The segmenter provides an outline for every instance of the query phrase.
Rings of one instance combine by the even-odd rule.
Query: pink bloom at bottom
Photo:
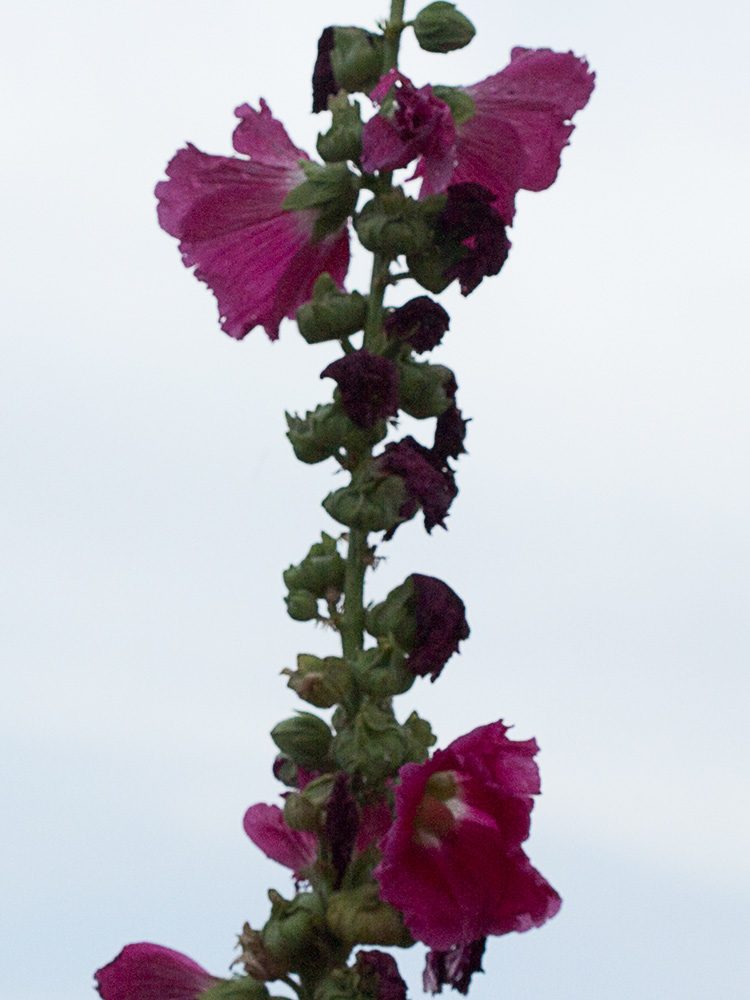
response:
[[[532,759],[539,750],[535,740],[511,741],[506,737],[507,728],[501,721],[478,728],[449,745],[424,764],[408,764],[399,769],[400,784],[395,791],[395,821],[381,843],[382,860],[373,872],[380,885],[380,897],[401,911],[411,935],[441,953],[460,945],[469,945],[489,935],[500,935],[539,926],[558,912],[562,901],[557,893],[531,865],[521,846],[529,834],[533,795],[540,792],[538,767]]]
[[[350,264],[347,225],[314,243],[312,237],[319,210],[289,211],[281,209],[286,196],[306,179],[298,161],[309,159],[304,151],[294,146],[281,123],[275,119],[262,99],[259,112],[245,104],[235,110],[241,120],[234,133],[233,147],[247,159],[209,155],[190,144],[177,152],[167,167],[168,180],[156,184],[159,223],[164,230],[180,240],[179,247],[186,267],[196,267],[195,276],[211,288],[217,299],[224,332],[239,340],[257,325],[262,325],[271,340],[277,339],[280,320],[293,317],[298,306],[310,299],[315,281],[325,270],[341,286]]]
[[[179,952],[159,945],[143,942],[126,946],[113,961],[95,973],[98,994],[105,1000],[196,1000],[202,993],[223,980],[213,976],[187,956]]]

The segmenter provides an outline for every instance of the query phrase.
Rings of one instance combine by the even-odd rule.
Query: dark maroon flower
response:
[[[499,273],[508,255],[511,245],[507,237],[503,220],[492,204],[494,199],[491,191],[476,183],[458,183],[447,187],[447,203],[437,219],[437,232],[445,240],[461,244],[465,251],[464,256],[444,273],[446,278],[459,280],[462,295],[466,296],[478,286],[484,277]]]
[[[474,101],[474,115],[456,126],[456,168],[442,187],[435,185],[426,154],[415,172],[425,178],[419,197],[445,190],[448,184],[471,182],[480,184],[493,193],[495,205],[506,225],[512,224],[515,211],[515,195],[519,189],[538,191],[549,187],[557,177],[562,150],[568,143],[574,126],[566,123],[587,104],[594,87],[594,74],[589,72],[588,63],[571,52],[557,53],[547,49],[534,50],[517,47],[512,50],[510,64],[499,73],[463,90]]]
[[[293,830],[285,821],[283,810],[277,806],[260,803],[248,808],[243,819],[243,826],[246,833],[253,842],[266,856],[292,870],[296,878],[301,879],[306,877],[306,870],[316,862],[318,849],[317,838],[314,833],[300,830]]]
[[[213,976],[186,955],[159,945],[143,942],[126,946],[113,961],[95,973],[98,994],[105,1000],[195,1000],[205,991],[223,981]]]
[[[361,984],[364,991],[375,1000],[406,1000],[406,984],[401,977],[395,959],[387,953],[374,949],[367,951],[359,951],[356,957],[356,968],[364,982]],[[371,988],[368,981],[376,977],[376,985]]]
[[[407,342],[419,355],[438,346],[449,327],[450,317],[444,308],[427,296],[418,296],[392,312],[385,319],[383,328],[387,336],[396,337]]]
[[[398,414],[398,371],[395,364],[386,358],[371,354],[363,349],[344,356],[326,367],[320,378],[330,377],[336,380],[341,396],[341,404],[348,417],[361,428],[371,428],[377,421]]]
[[[429,533],[436,524],[445,527],[444,522],[451,504],[458,492],[453,474],[447,466],[441,467],[437,465],[431,451],[409,436],[400,441],[388,444],[376,461],[383,472],[402,477],[409,498],[399,514],[406,520],[414,516],[418,508],[422,508],[426,529]],[[384,536],[386,540],[393,536],[395,527]]]
[[[423,981],[424,991],[434,994],[442,992],[443,985],[448,985],[465,996],[468,992],[472,975],[477,972],[483,972],[481,961],[486,947],[486,937],[465,945],[459,945],[447,951],[440,952],[433,950],[427,953]]]
[[[456,164],[455,127],[450,110],[446,104],[435,96],[429,84],[417,90],[409,79],[395,69],[390,69],[369,96],[374,103],[381,104],[390,90],[396,107],[387,114],[380,113],[372,117],[364,126],[362,137],[362,169],[370,174],[377,170],[389,171],[404,167],[419,156],[423,156],[423,173],[435,190],[443,190],[448,183]]]
[[[425,764],[405,764],[399,771],[400,784],[395,789],[395,821],[381,842],[382,860],[373,873],[379,883],[381,898],[401,911],[410,933],[436,951],[446,952],[458,946],[469,945],[491,934],[498,935],[539,926],[558,912],[561,902],[559,895],[531,865],[521,846],[529,834],[533,795],[540,793],[539,771],[533,759],[538,750],[536,740],[512,741],[506,737],[507,727],[500,721],[478,728],[433,755]]]
[[[434,459],[437,464],[446,464],[448,457],[456,459],[467,450],[464,447],[468,420],[464,419],[455,402],[457,385],[454,375],[445,386],[446,392],[453,400],[452,404],[437,418],[434,441],[432,449]]]
[[[327,110],[329,97],[335,95],[339,89],[332,68],[330,54],[335,44],[334,27],[327,27],[323,32],[318,42],[318,52],[312,78],[313,94],[313,112],[317,113]]]
[[[413,672],[423,677],[430,673],[433,683],[439,675],[448,660],[458,649],[459,642],[468,638],[470,630],[465,617],[465,606],[456,593],[442,581],[436,578],[419,574],[411,574],[415,593],[415,609],[416,627],[414,647],[407,660],[407,664]]]
[[[356,801],[350,789],[348,775],[344,772],[338,772],[331,793],[326,805],[326,818],[325,823],[326,835],[331,851],[331,860],[337,876],[336,888],[340,887],[345,872],[351,858],[358,832],[359,814]]]
[[[185,266],[196,267],[195,276],[210,287],[217,299],[223,330],[239,340],[257,325],[262,325],[271,340],[277,339],[280,320],[293,317],[298,306],[310,299],[316,279],[325,271],[341,286],[349,265],[349,241],[347,225],[315,242],[312,235],[320,209],[282,210],[282,204],[289,193],[307,179],[297,161],[309,159],[304,151],[294,146],[281,123],[274,118],[263,99],[258,112],[245,103],[234,111],[241,120],[232,137],[235,150],[249,158],[214,156],[202,152],[191,144],[178,151],[167,167],[168,180],[156,184],[159,225],[178,240]]]

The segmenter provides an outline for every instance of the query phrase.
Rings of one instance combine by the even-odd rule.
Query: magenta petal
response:
[[[220,981],[187,956],[177,951],[154,944],[144,942],[126,946],[113,961],[96,972],[97,989],[103,1000],[194,1000],[203,992]]]
[[[241,121],[234,133],[234,147],[251,159],[206,155],[191,144],[177,153],[167,167],[168,180],[156,185],[159,225],[179,240],[184,265],[196,268],[195,276],[211,288],[217,299],[224,331],[240,340],[256,325],[262,325],[271,339],[277,339],[280,320],[293,317],[297,307],[310,298],[315,280],[325,270],[341,286],[349,265],[349,244],[346,226],[316,243],[311,242],[318,211],[283,211],[281,206],[288,193],[306,179],[297,161],[307,156],[290,141],[282,124],[274,119],[264,101],[259,112],[243,104],[236,112]]]
[[[317,856],[317,837],[311,832],[294,830],[286,824],[282,810],[278,806],[259,803],[248,808],[243,819],[243,826],[246,833],[253,842],[266,856],[290,869],[297,875],[304,877],[304,869],[315,863]]]

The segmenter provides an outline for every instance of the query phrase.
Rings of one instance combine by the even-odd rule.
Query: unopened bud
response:
[[[429,245],[432,235],[431,231],[423,221],[419,205],[414,199],[406,197],[399,188],[385,194],[372,198],[354,218],[354,225],[361,243],[371,252],[384,254],[391,258],[404,254],[419,254]]]
[[[289,616],[294,620],[303,622],[318,619],[319,615],[317,598],[311,593],[305,590],[293,590],[284,598]]]
[[[420,47],[426,51],[444,53],[462,48],[469,44],[476,32],[472,23],[456,9],[455,5],[444,0],[436,0],[418,13],[414,21],[414,30]]]
[[[358,161],[362,152],[362,134],[363,126],[360,115],[360,106],[358,102],[351,103],[345,93],[329,98],[328,107],[332,114],[332,123],[329,132],[319,134],[316,146],[321,157],[327,162],[336,162],[349,160]]]
[[[310,770],[325,770],[332,737],[331,729],[322,719],[310,713],[300,711],[296,716],[282,721],[271,730],[271,737],[278,748],[301,767]]]
[[[346,91],[369,93],[377,84],[381,76],[383,61],[383,38],[361,28],[336,26],[334,30],[334,47],[330,54],[331,67],[337,84]]]
[[[399,405],[407,414],[418,419],[423,419],[440,416],[451,405],[453,401],[446,388],[451,382],[455,383],[453,372],[445,366],[432,364],[425,362],[408,361],[399,366]]]
[[[359,292],[347,293],[341,291],[328,273],[325,272],[319,276],[314,285],[312,298],[297,309],[296,317],[300,332],[306,341],[310,344],[345,338],[361,330],[365,324],[367,312],[367,300]]]
[[[402,479],[394,476],[390,476],[365,483],[353,484],[330,493],[323,501],[323,507],[336,521],[349,527],[369,531],[388,531],[402,521],[401,511],[408,499]]]
[[[303,973],[314,968],[324,960],[327,951],[325,913],[322,901],[316,893],[300,893],[292,901],[287,901],[273,890],[268,892],[272,903],[271,916],[262,931],[263,943],[278,961],[285,964],[289,970]]]
[[[333,895],[330,900],[326,915],[328,925],[337,936],[348,943],[355,943],[385,946],[408,947],[413,943],[411,936],[405,927],[400,913],[390,905],[380,900],[377,888],[374,884],[366,884],[355,889],[342,891]]]
[[[343,587],[345,571],[345,560],[338,554],[336,540],[327,534],[322,532],[322,541],[314,544],[300,564],[291,566],[283,573],[284,583],[291,590],[305,589],[319,598],[324,598],[331,588],[340,591]]]

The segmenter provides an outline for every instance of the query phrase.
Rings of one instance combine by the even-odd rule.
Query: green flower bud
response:
[[[309,654],[299,654],[297,660],[298,668],[295,672],[285,668],[281,673],[289,676],[288,687],[292,688],[302,699],[319,708],[329,708],[343,700],[349,690],[351,682],[349,668],[345,660],[338,657],[327,657],[322,659]]]
[[[332,114],[332,123],[329,132],[318,134],[317,149],[322,159],[329,163],[349,160],[358,161],[362,152],[362,137],[363,125],[361,120],[359,103],[355,101],[351,103],[345,93],[340,93],[328,100],[328,106]]]
[[[383,195],[376,196],[366,203],[361,212],[354,217],[354,225],[361,243],[373,253],[381,253],[393,258],[403,254],[418,254],[429,246],[432,236],[432,231],[424,221],[420,206],[414,199],[406,197],[401,189],[398,188]]]
[[[349,527],[370,531],[388,531],[403,520],[400,511],[408,500],[403,480],[395,475],[359,483],[353,483],[329,494],[323,501],[323,507],[336,521]]]
[[[391,710],[382,708],[370,703],[363,706],[356,715],[351,726],[338,734],[334,743],[334,755],[341,768],[349,773],[360,773],[366,782],[377,784],[396,774],[404,759],[404,748],[401,730]]]
[[[293,590],[284,598],[289,616],[294,620],[303,622],[313,620],[317,620],[319,617],[317,598],[311,593],[305,590]]]
[[[271,737],[278,748],[300,766],[308,770],[325,770],[332,739],[332,734],[328,725],[318,717],[308,712],[298,712],[296,716],[282,721],[271,730]]]
[[[270,996],[269,992],[264,983],[248,976],[244,976],[221,982],[200,993],[201,1000],[267,1000]]]
[[[317,986],[314,995],[314,1000],[365,1000],[359,988],[358,977],[354,968],[336,969],[329,973]]]
[[[335,935],[350,945],[359,944],[404,947],[410,947],[413,943],[413,939],[405,927],[400,913],[390,905],[380,900],[376,884],[369,883],[357,888],[336,893],[330,899],[326,914],[328,925]]]
[[[426,51],[445,53],[466,47],[475,35],[475,29],[472,23],[456,9],[455,5],[444,0],[436,0],[418,13],[414,21],[414,30],[420,47]]]
[[[384,601],[370,608],[367,613],[365,627],[370,634],[379,639],[391,637],[401,649],[408,653],[413,650],[416,639],[416,594],[413,581],[410,576],[405,582],[390,592]]]
[[[360,28],[336,26],[334,30],[334,47],[330,55],[332,71],[339,86],[347,91],[368,93],[378,84],[382,71],[384,38]]]
[[[297,324],[303,337],[310,344],[345,338],[364,328],[367,312],[367,299],[357,292],[347,293],[341,291],[328,273],[324,271],[315,282],[312,299],[300,306],[296,313]]]
[[[360,428],[350,420],[343,411],[339,402],[320,405],[312,412],[308,411],[304,418],[286,413],[288,428],[287,435],[298,459],[309,464],[314,464],[339,454],[343,448],[350,454],[359,454],[370,449],[387,435],[388,427],[385,420],[379,420],[370,428]]]
[[[444,366],[410,360],[399,366],[399,404],[401,409],[414,418],[423,419],[440,416],[454,401],[446,390],[446,386],[454,377],[453,372]]]
[[[406,666],[406,655],[397,646],[385,643],[379,643],[376,647],[365,650],[358,657],[354,665],[355,676],[360,687],[374,700],[386,699],[407,692],[414,683],[417,675]]]
[[[297,210],[318,209],[318,214],[313,230],[312,241],[317,242],[327,235],[337,232],[354,211],[359,193],[359,180],[348,168],[345,163],[338,163],[323,165],[305,159],[298,161],[307,179],[287,194],[282,204],[283,210]]]
[[[320,810],[311,802],[300,793],[296,792],[288,795],[285,800],[283,809],[285,822],[290,828],[300,831],[316,831],[319,826]]]

